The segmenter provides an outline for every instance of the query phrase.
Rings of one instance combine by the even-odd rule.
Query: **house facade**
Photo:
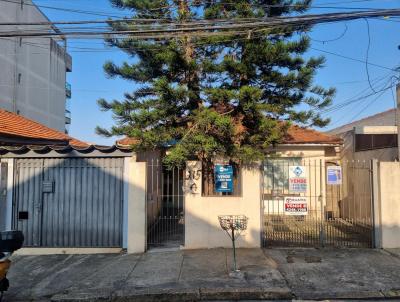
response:
[[[348,160],[367,160],[376,159],[382,161],[392,161],[399,160],[398,155],[398,140],[397,119],[397,109],[391,109],[336,128],[329,131],[328,134],[337,135],[343,139],[343,148],[341,152],[341,158]]]
[[[231,242],[225,231],[221,229],[221,217],[242,217],[246,223],[238,238],[237,246],[244,248],[293,246],[298,247],[374,247],[378,237],[376,224],[379,219],[379,190],[373,190],[374,183],[379,182],[377,163],[345,164],[340,157],[342,139],[310,129],[295,126],[291,127],[281,144],[272,147],[264,160],[250,164],[237,164],[219,159],[210,167],[199,161],[188,161],[184,167],[169,170],[162,165],[164,149],[135,154],[131,150],[132,140],[124,139],[109,147],[90,145],[9,112],[3,112],[0,119],[0,164],[1,168],[0,227],[23,230],[25,236],[25,247],[19,253],[115,253],[125,249],[130,253],[138,253],[157,248],[173,248],[188,249],[230,247]],[[231,171],[224,177],[225,185],[216,184],[220,171]]]
[[[66,51],[63,39],[46,38],[6,37],[0,39],[0,108],[16,113],[59,131],[66,132],[70,123],[69,101],[70,89],[66,81],[66,73],[72,71],[72,59]],[[2,21],[16,24],[30,22],[50,22],[47,18],[31,0],[23,1],[0,1],[0,17]],[[50,25],[31,26],[25,25],[8,25],[2,26],[3,30],[14,32],[23,30],[46,29],[50,32],[56,32],[57,28]]]
[[[218,193],[210,169],[199,162],[188,162],[185,168],[167,169],[162,164],[163,150],[135,154],[131,152],[131,140],[125,139],[110,147],[92,146],[10,112],[2,112],[0,124],[0,154],[2,185],[2,218],[3,228],[14,228],[22,230],[26,236],[25,251],[40,250],[49,252],[66,252],[78,249],[93,252],[115,252],[124,248],[133,253],[159,247],[176,247],[184,249],[226,247],[231,244],[224,232],[220,229],[218,215],[245,215],[248,219],[248,227],[238,242],[239,247],[257,247],[280,244],[271,240],[276,237],[288,237],[276,223],[291,223],[297,219],[286,221],[285,204],[288,198],[305,201],[302,206],[306,213],[308,227],[315,224],[329,209],[331,218],[343,214],[329,208],[331,199],[327,197],[326,170],[330,163],[337,163],[341,139],[312,130],[295,126],[290,128],[282,144],[272,147],[265,160],[251,165],[236,165],[232,166],[234,186],[231,193]],[[294,167],[302,168],[303,189],[293,191],[290,187],[290,171]],[[279,233],[269,233],[275,229]],[[317,234],[313,229],[313,237]],[[286,229],[289,233],[294,230]]]

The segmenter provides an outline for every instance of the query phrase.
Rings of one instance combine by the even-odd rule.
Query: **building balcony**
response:
[[[70,84],[66,82],[65,86],[66,96],[67,98],[71,98],[72,94],[71,86]]]
[[[69,72],[73,71],[72,70],[72,57],[67,53],[66,52],[65,57],[66,71]]]
[[[65,123],[66,125],[70,125],[71,123],[71,112],[69,110],[65,110]]]

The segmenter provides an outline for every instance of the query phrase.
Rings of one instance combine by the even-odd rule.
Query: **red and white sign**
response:
[[[285,215],[308,215],[308,202],[307,197],[285,197],[284,200],[284,211]]]
[[[307,191],[307,183],[308,185],[307,176],[307,170],[305,166],[289,166],[289,192],[294,193],[306,193]]]

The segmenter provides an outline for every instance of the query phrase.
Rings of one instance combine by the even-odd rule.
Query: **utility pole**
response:
[[[400,162],[400,84],[399,82],[396,86],[397,107],[396,112],[396,122],[398,138],[398,159]]]

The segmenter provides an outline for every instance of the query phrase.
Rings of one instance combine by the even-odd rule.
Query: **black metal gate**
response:
[[[279,246],[284,247],[322,247],[326,246],[339,247],[372,247],[373,238],[372,177],[372,166],[370,162],[362,161],[340,162],[325,162],[321,160],[307,160],[300,158],[278,158],[265,161],[263,165],[262,202],[263,214],[263,247]],[[328,180],[328,174],[334,178]]]
[[[183,190],[184,180],[184,169],[176,168],[169,170],[164,167],[160,159],[149,159],[147,162],[147,236],[147,244],[149,248],[156,247],[161,247],[165,248],[172,247],[178,247],[184,244],[184,194]]]

